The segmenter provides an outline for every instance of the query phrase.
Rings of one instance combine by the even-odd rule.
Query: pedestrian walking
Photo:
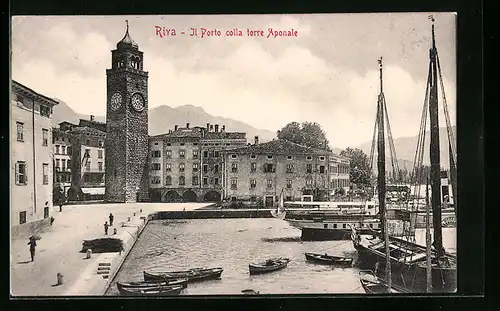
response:
[[[34,261],[35,253],[35,249],[37,245],[36,242],[36,238],[33,236],[32,235],[29,239],[29,242],[26,244],[30,245],[30,249],[31,259],[32,263]]]
[[[108,235],[108,230],[109,226],[107,220],[104,225],[105,236],[106,235]]]
[[[113,223],[114,217],[112,213],[110,213],[109,218],[110,226],[113,226]]]
[[[63,204],[62,199],[59,203],[59,211],[62,212],[62,208]]]

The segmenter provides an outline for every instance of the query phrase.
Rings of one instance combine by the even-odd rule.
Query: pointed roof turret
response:
[[[126,48],[131,48],[138,49],[138,45],[131,37],[129,33],[129,29],[128,20],[126,20],[126,32],[124,36],[117,44],[117,49]]]

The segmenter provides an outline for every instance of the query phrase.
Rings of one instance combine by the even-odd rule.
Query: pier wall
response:
[[[221,209],[217,210],[203,210],[181,211],[162,211],[154,213],[149,217],[153,220],[160,219],[220,219],[243,218],[272,218],[271,209]]]

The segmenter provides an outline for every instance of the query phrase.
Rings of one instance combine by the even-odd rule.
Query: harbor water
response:
[[[156,220],[149,222],[117,274],[105,295],[119,295],[115,282],[143,281],[143,271],[156,272],[182,270],[199,267],[223,267],[221,279],[189,284],[188,288],[180,295],[239,295],[243,289],[252,289],[263,294],[315,294],[336,293],[349,294],[364,293],[359,281],[359,270],[355,267],[342,268],[315,264],[305,261],[304,252],[315,252],[356,258],[356,252],[350,240],[338,241],[300,241],[300,230],[291,227],[284,220],[272,219],[206,219],[184,220]],[[248,264],[268,258],[278,256],[291,258],[291,262],[285,269],[262,275],[249,275]],[[447,228],[443,233],[445,246],[448,251],[455,252],[455,230]],[[418,243],[425,243],[425,232],[417,229],[416,238]]]

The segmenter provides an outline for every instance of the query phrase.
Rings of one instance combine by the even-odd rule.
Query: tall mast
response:
[[[438,89],[437,52],[435,41],[434,20],[432,17],[432,46],[430,50],[430,58],[431,68],[429,114],[430,118],[430,143],[431,183],[431,201],[433,213],[434,244],[436,249],[438,262],[443,255],[442,233],[441,224],[441,202],[440,157],[439,129],[438,106]]]
[[[378,97],[377,115],[378,135],[378,140],[377,138],[378,146],[377,150],[378,156],[377,166],[378,170],[378,189],[379,211],[381,219],[382,237],[385,240],[386,222],[385,216],[386,210],[386,189],[385,154],[384,119],[383,92],[383,81],[382,74],[383,72],[382,57],[378,60],[380,67],[380,93]]]
[[[426,199],[425,203],[426,211],[426,218],[425,216],[426,224],[426,282],[426,292],[432,292],[432,277],[431,254],[431,239],[430,222],[430,218],[429,195],[429,179],[427,176],[426,181]]]

